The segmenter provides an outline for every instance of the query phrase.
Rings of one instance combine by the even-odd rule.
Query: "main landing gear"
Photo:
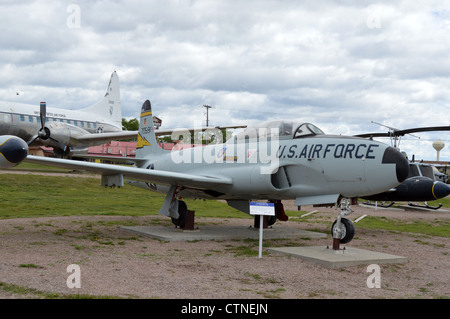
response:
[[[348,198],[342,198],[339,203],[339,207],[341,211],[337,219],[333,224],[331,228],[331,232],[333,237],[333,250],[340,250],[340,243],[344,244],[349,242],[353,239],[355,231],[354,226],[352,221],[343,217],[349,215],[352,211],[350,207],[352,203],[352,200]]]
[[[192,230],[198,230],[198,227],[195,227],[195,211],[190,210],[189,211],[185,202],[181,200],[178,200],[178,218],[171,217],[172,221],[176,228],[179,228],[186,231]]]
[[[172,221],[172,222],[176,227],[183,228],[185,227],[187,216],[188,211],[186,203],[184,201],[178,200],[178,214],[179,214],[178,218],[171,217]]]

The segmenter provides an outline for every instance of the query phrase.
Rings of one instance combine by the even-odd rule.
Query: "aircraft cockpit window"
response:
[[[309,123],[302,124],[289,121],[270,121],[272,122],[267,122],[255,127],[250,127],[245,130],[237,135],[236,139],[238,140],[246,138],[259,138],[276,137],[284,139],[289,139],[302,137],[306,136],[317,135],[323,135],[324,133],[320,129],[313,125]]]
[[[308,136],[317,135],[324,135],[325,133],[317,127],[314,125],[310,123],[305,123],[301,125],[300,125],[295,132],[294,137],[295,138],[300,138]]]

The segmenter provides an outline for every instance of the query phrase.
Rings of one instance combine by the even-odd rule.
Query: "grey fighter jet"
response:
[[[178,197],[188,197],[226,200],[229,205],[245,213],[249,213],[249,202],[253,200],[267,200],[275,203],[275,210],[279,219],[286,219],[281,201],[293,199],[296,206],[332,204],[342,209],[332,227],[333,238],[345,244],[353,238],[354,230],[352,222],[343,217],[351,212],[351,199],[382,192],[398,185],[408,176],[409,168],[407,159],[394,148],[380,142],[355,137],[327,135],[313,124],[288,121],[271,121],[258,127],[248,128],[222,144],[210,144],[206,146],[168,151],[161,149],[157,142],[153,125],[151,103],[147,99],[141,108],[140,123],[134,167],[129,167],[32,156],[28,156],[27,161],[55,166],[85,170],[102,174],[102,185],[107,186],[123,186],[123,177],[135,180],[134,184],[142,186],[150,190],[167,193],[159,213],[171,218],[176,225],[183,226],[187,210],[186,206]],[[183,132],[176,132],[177,137]]]

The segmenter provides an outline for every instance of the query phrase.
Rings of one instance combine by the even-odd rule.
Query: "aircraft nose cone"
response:
[[[396,173],[397,179],[400,184],[402,182],[408,177],[409,173],[409,165],[408,161],[405,156],[395,149],[396,148],[391,147],[387,147],[384,153],[382,161],[383,164],[396,164]]]
[[[20,138],[12,136],[6,139],[0,146],[0,152],[7,161],[14,164],[20,163],[22,161],[27,157],[28,153],[28,147],[27,143]]]
[[[433,196],[437,199],[443,198],[449,195],[450,193],[450,186],[444,183],[440,182],[435,182],[433,185],[432,190]]]

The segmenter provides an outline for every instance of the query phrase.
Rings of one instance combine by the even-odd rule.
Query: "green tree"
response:
[[[122,118],[122,125],[124,130],[132,131],[136,131],[139,130],[139,121],[135,118],[128,120],[127,120],[124,118]]]

